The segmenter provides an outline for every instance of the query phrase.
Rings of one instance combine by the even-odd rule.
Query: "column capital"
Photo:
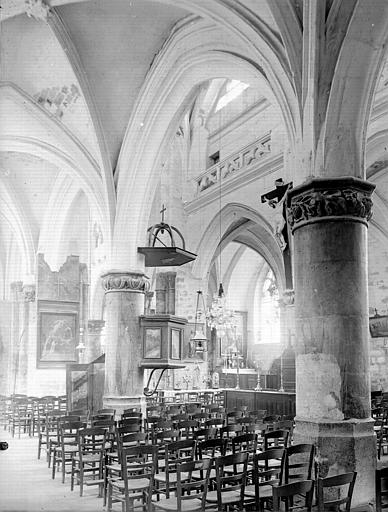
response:
[[[282,294],[281,300],[284,306],[293,306],[295,301],[295,293],[294,289],[286,289]]]
[[[109,270],[109,271],[101,275],[102,283],[105,293],[112,292],[120,292],[143,293],[147,292],[150,288],[150,284],[147,276],[141,272],[126,270]]]
[[[355,177],[335,177],[333,178],[314,178],[290,190],[287,195],[287,214],[289,226],[293,232],[300,227],[313,223],[335,221],[350,221],[363,223],[368,227],[368,222],[372,216],[372,203],[371,196],[376,185]]]
[[[23,285],[22,290],[25,302],[35,302],[36,294],[36,285],[34,284],[26,284],[28,285]]]

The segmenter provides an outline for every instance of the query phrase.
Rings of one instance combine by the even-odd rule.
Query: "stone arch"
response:
[[[248,58],[249,48],[244,51],[232,42],[225,42],[225,37],[220,39],[216,37],[217,31],[206,26],[194,29],[195,23],[190,19],[189,27],[179,28],[155,61],[154,66],[151,70],[129,124],[118,164],[118,200],[114,239],[114,258],[116,266],[124,268],[129,265],[135,269],[142,266],[142,260],[137,254],[135,248],[145,237],[148,215],[148,206],[152,200],[157,181],[161,156],[164,148],[169,142],[183,113],[183,105],[193,96],[196,86],[208,80],[221,77],[244,80],[248,83],[263,85],[263,70],[254,60]],[[289,135],[292,140],[295,132],[288,122]],[[129,211],[133,228],[130,233],[128,227],[128,219]],[[286,114],[283,107],[284,119],[290,118],[290,110]],[[276,98],[267,85],[269,97]],[[184,46],[191,49],[184,52],[180,49]],[[125,170],[130,165],[131,173]]]
[[[324,169],[320,169],[322,174],[332,176],[349,175],[365,178],[365,171],[364,164],[366,140],[365,136],[377,80],[386,54],[386,45],[388,30],[388,4],[383,1],[377,1],[365,0],[356,4],[346,35],[342,44],[331,87],[324,129],[320,135],[319,149],[324,154],[320,161],[324,162]]]
[[[0,86],[0,109],[1,117],[20,119],[20,121],[0,124],[0,151],[14,151],[24,153],[30,153],[53,164],[73,178],[85,192],[91,205],[98,211],[101,218],[105,219],[105,230],[108,235],[106,239],[111,240],[111,227],[112,221],[108,204],[108,197],[102,180],[99,166],[83,145],[57,120],[41,107],[35,103],[33,99],[13,84],[6,83]]]
[[[206,229],[200,241],[196,251],[199,255],[193,264],[192,272],[194,276],[206,283],[209,274],[209,270],[214,259],[219,250],[219,232],[221,223],[221,248],[226,246],[229,242],[234,241],[238,242],[254,250],[264,258],[273,270],[279,285],[279,291],[282,292],[285,288],[285,275],[284,266],[280,250],[272,234],[272,230],[269,224],[261,215],[251,208],[244,205],[233,203],[229,203],[222,208],[213,218]]]
[[[21,270],[24,275],[33,275],[35,270],[35,245],[29,221],[24,212],[23,206],[18,199],[18,196],[9,183],[2,182],[0,194],[1,199],[0,214],[4,219],[10,228],[14,235],[16,243],[20,251],[22,257],[23,267]]]

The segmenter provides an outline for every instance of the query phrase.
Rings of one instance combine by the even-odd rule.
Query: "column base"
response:
[[[296,417],[296,426],[294,434],[294,444],[307,443],[316,445],[316,461],[319,465],[320,476],[324,477],[350,471],[357,471],[357,477],[352,500],[352,510],[356,508],[361,511],[374,510],[375,500],[376,441],[376,437],[373,428],[374,422],[370,419],[363,420],[353,419],[345,421],[312,421]]]
[[[109,396],[107,395],[103,397],[103,404],[104,408],[112,408],[116,410],[116,417],[120,417],[124,410],[134,408],[139,409],[143,413],[143,417],[145,417],[146,409],[146,399],[144,395],[130,396]]]

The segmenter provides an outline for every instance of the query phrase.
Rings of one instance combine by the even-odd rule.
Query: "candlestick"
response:
[[[280,388],[279,390],[280,392],[284,392],[283,379],[283,354],[281,354],[280,363]]]

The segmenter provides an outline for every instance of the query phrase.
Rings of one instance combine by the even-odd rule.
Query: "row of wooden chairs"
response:
[[[186,440],[167,444],[164,451],[165,457],[164,471],[159,471],[158,458],[158,445],[142,445],[123,448],[121,461],[120,476],[116,473],[112,478],[108,478],[108,511],[112,510],[112,503],[121,501],[126,512],[132,510],[136,500],[140,500],[144,510],[165,510],[169,511],[196,510],[223,510],[227,506],[234,506],[241,510],[245,507],[252,506],[253,510],[261,511],[267,502],[285,497],[295,489],[295,494],[305,493],[304,504],[311,511],[313,483],[312,472],[314,447],[310,445],[295,445],[291,447],[270,449],[260,453],[251,453],[245,450],[215,457],[204,457],[203,451],[199,450],[199,459],[195,458],[195,441]],[[348,485],[349,489],[346,500],[341,502],[346,504],[349,511],[356,474],[350,473],[334,480],[322,479],[317,495],[323,504],[323,487],[330,485]],[[302,465],[300,456],[307,453],[307,461]],[[290,462],[294,455],[297,459],[296,463]]]
[[[39,420],[39,416],[50,410],[58,409],[64,412],[67,410],[67,400],[65,395],[57,396],[47,396],[41,397],[29,396],[21,394],[15,394],[9,397],[0,396],[0,419],[5,430],[8,429],[11,433],[13,438],[17,432],[19,439],[22,432],[32,436],[35,434]]]

